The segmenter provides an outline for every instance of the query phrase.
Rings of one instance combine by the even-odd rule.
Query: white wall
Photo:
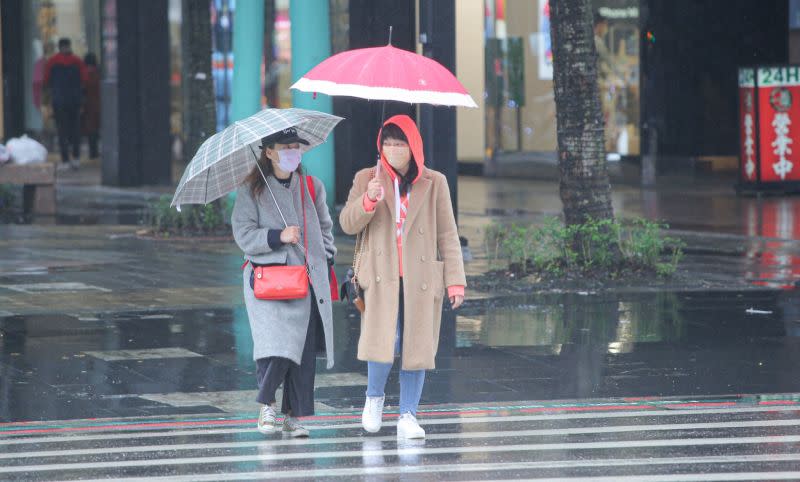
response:
[[[478,105],[477,109],[464,108],[460,107],[456,108],[457,116],[457,155],[459,161],[468,162],[483,163],[485,158],[485,137],[486,125],[484,103],[485,77],[484,66],[484,0],[456,0],[456,72],[458,78]]]

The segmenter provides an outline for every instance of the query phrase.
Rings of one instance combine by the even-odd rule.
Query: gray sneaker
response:
[[[273,434],[277,431],[276,422],[276,412],[273,406],[265,405],[261,409],[257,424],[257,430],[263,434]]]
[[[284,420],[283,425],[283,433],[287,434],[293,438],[302,438],[309,437],[309,433],[308,429],[304,428],[299,422],[296,418],[287,416]]]

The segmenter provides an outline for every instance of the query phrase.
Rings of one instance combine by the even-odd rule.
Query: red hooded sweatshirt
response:
[[[403,241],[402,237],[403,227],[405,221],[412,192],[410,188],[404,196],[399,193],[399,177],[388,161],[383,152],[381,140],[382,128],[377,137],[377,147],[380,154],[381,167],[386,171],[394,183],[394,194],[396,206],[397,243],[399,264],[399,275],[403,278]],[[396,115],[385,121],[383,125],[394,124],[400,128],[406,136],[413,159],[417,166],[417,175],[411,184],[415,184],[421,177],[425,168],[422,138],[414,121],[408,115]],[[372,201],[365,192],[363,199],[364,209],[369,212],[374,210],[378,201]],[[464,286],[449,286],[447,296],[464,295]]]

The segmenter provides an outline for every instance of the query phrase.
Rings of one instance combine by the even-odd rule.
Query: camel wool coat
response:
[[[402,349],[402,370],[434,369],[439,339],[442,306],[446,288],[450,286],[467,286],[459,238],[452,208],[448,184],[444,175],[433,170],[420,166],[423,170],[411,189],[408,214],[404,226],[403,260],[404,326]],[[382,168],[379,175],[385,195],[372,212],[366,212],[362,200],[375,169],[364,169],[356,174],[346,205],[340,215],[340,224],[345,233],[354,235],[367,228],[367,236],[357,277],[364,294],[366,309],[361,318],[361,329],[357,355],[359,360],[387,363],[393,362],[399,303],[400,281],[395,219],[394,187],[392,177]]]

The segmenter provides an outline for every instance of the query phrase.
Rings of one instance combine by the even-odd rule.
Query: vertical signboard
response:
[[[553,80],[553,62],[552,45],[550,27],[550,9],[549,0],[539,0],[538,4],[539,26],[539,39],[537,43],[538,57],[538,71],[540,80]]]
[[[800,168],[798,156],[800,148],[800,78],[800,66],[782,66],[780,67],[761,67],[757,69],[758,135],[758,154],[761,182],[800,181]]]
[[[739,70],[739,79],[738,83],[739,89],[740,143],[740,174],[743,182],[753,182],[757,180],[756,128],[755,95],[755,69],[751,68],[743,68]]]

